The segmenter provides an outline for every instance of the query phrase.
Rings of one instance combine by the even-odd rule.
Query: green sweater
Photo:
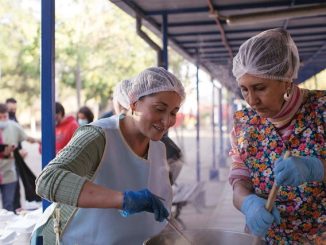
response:
[[[82,188],[86,180],[90,180],[93,176],[102,158],[106,142],[104,132],[101,128],[96,126],[87,125],[79,128],[75,133],[68,145],[60,151],[57,155],[47,166],[38,177],[36,181],[36,192],[45,199],[54,202],[60,203],[60,211],[61,229],[64,228],[67,221],[74,213],[77,208],[77,201]],[[46,224],[37,231],[43,235],[43,240],[44,244],[55,244],[55,235],[53,227],[53,220],[51,217]]]

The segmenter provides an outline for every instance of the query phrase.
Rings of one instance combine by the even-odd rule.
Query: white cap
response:
[[[285,30],[280,28],[267,30],[251,38],[241,45],[237,54],[233,60],[233,74],[238,81],[243,75],[248,74],[264,78],[292,82],[293,79],[297,78],[300,62],[297,48],[289,33]]]
[[[130,88],[127,92],[131,104],[137,101],[142,97],[148,95],[160,92],[169,91],[173,91],[180,95],[182,102],[185,98],[185,93],[184,88],[180,80],[176,78],[173,74],[161,67],[152,67],[144,70],[138,75],[132,79],[130,84]]]
[[[115,87],[113,94],[113,100],[115,101],[121,106],[128,110],[130,107],[130,101],[128,96],[128,92],[130,89],[130,80],[128,80],[127,79],[119,82]]]

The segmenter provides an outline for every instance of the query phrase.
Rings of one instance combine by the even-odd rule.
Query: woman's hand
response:
[[[3,153],[3,155],[7,158],[12,157],[12,154],[16,147],[15,145],[9,145],[5,147]]]
[[[241,211],[246,217],[246,223],[252,234],[262,237],[266,234],[269,228],[275,220],[276,224],[280,224],[280,214],[277,208],[274,206],[271,213],[265,209],[266,199],[261,198],[254,194],[249,194],[244,200],[241,206]]]
[[[169,216],[169,213],[157,196],[153,194],[147,189],[142,189],[144,190],[136,191],[128,191],[124,192],[123,197],[123,202],[121,214],[122,216],[126,217],[132,214],[145,211],[149,212],[154,213],[155,217],[155,221],[156,220],[161,222]]]
[[[291,186],[298,186],[306,182],[318,181],[322,181],[324,177],[324,167],[322,161],[315,157],[299,157],[293,156],[285,159],[281,158],[276,161],[276,166],[274,170],[275,174],[275,180],[278,186],[284,185]]]

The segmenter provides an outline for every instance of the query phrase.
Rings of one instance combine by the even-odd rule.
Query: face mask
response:
[[[81,126],[88,124],[88,121],[85,119],[78,119],[78,124]]]
[[[9,114],[9,118],[15,118],[15,112],[11,111],[9,111],[8,114]]]
[[[7,119],[6,121],[0,121],[0,129],[3,129],[7,127],[8,123]]]

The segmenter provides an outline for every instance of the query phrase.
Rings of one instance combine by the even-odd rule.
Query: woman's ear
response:
[[[288,90],[292,90],[293,86],[293,82],[286,82],[286,87]]]
[[[136,111],[136,102],[135,102],[131,104],[130,103],[130,108],[133,116],[135,109]]]
[[[285,101],[288,101],[289,100],[292,88],[292,83],[290,82],[284,82],[286,83],[285,85],[285,89],[286,91],[283,96]]]

